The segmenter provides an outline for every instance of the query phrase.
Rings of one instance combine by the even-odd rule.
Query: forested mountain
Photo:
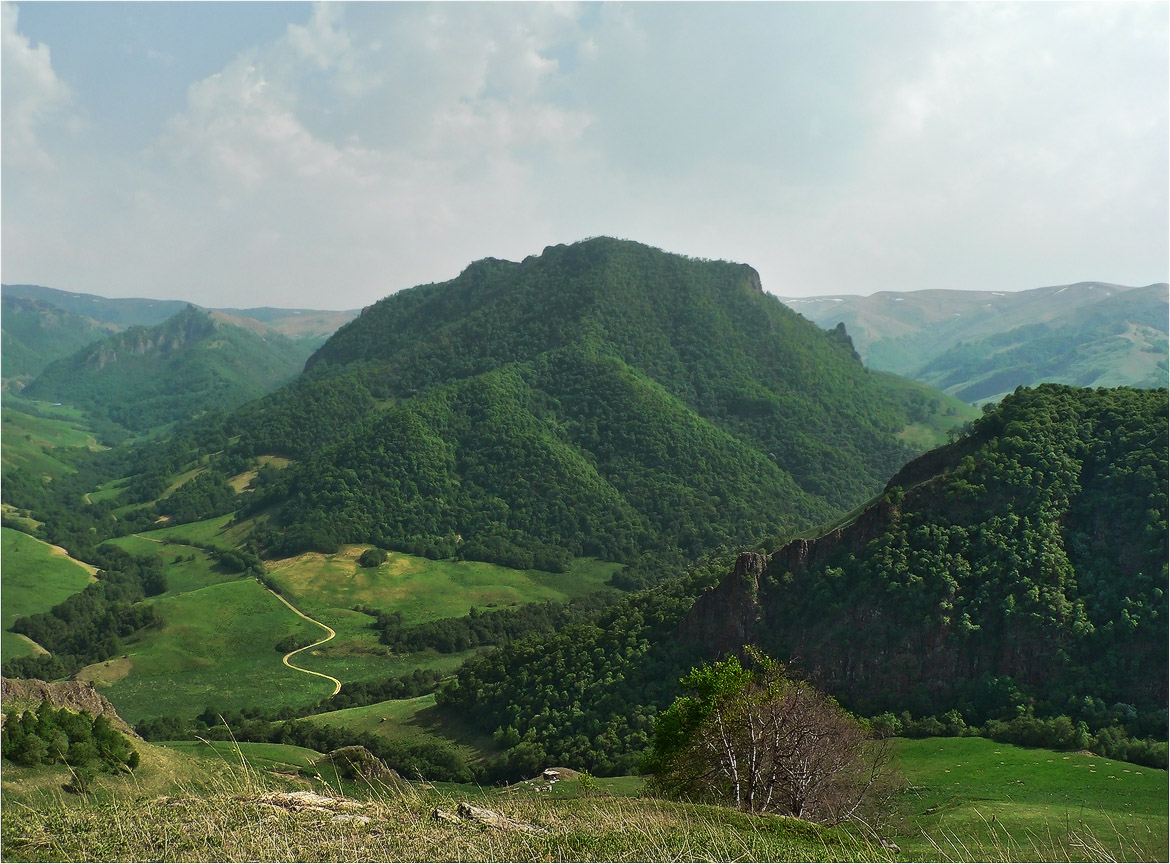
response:
[[[514,642],[465,664],[439,694],[443,703],[465,712],[512,749],[510,759],[566,760],[601,771],[630,770],[646,744],[651,720],[672,698],[670,683],[691,664],[755,643],[840,698],[848,708],[868,713],[909,711],[905,718],[949,714],[948,726],[1038,722],[1060,716],[1108,736],[1165,736],[1167,690],[1167,390],[1092,390],[1046,385],[1008,396],[957,441],[912,461],[893,478],[884,494],[851,524],[816,540],[798,540],[772,554],[744,553],[721,580],[708,563],[688,577],[639,594],[555,635]]]
[[[1168,377],[1168,286],[1164,283],[1134,288],[1095,281],[1016,292],[928,290],[909,292],[881,292],[868,296],[834,296],[784,299],[786,304],[825,328],[843,322],[866,364],[919,380],[970,403],[993,401],[1018,387],[1050,382],[1084,386],[1165,387]]]
[[[109,334],[112,328],[87,317],[72,313],[46,302],[4,293],[2,297],[2,336],[0,340],[0,361],[6,389],[14,385],[17,390],[42,371],[50,362],[70,355],[85,346]]]
[[[453,281],[402,291],[376,304],[338,332],[311,358],[300,381],[240,411],[225,428],[235,456],[283,455],[300,461],[294,470],[261,474],[252,512],[276,506],[281,530],[261,539],[282,554],[358,541],[445,558],[454,555],[558,570],[571,554],[629,561],[641,549],[680,549],[690,557],[723,544],[743,544],[818,524],[867,499],[915,452],[902,436],[914,425],[915,439],[963,421],[962,406],[917,385],[864,368],[843,333],[819,330],[762,290],[756,273],[746,265],[693,260],[629,242],[602,238],[554,248],[517,264],[490,259],[474,263]]]
[[[30,397],[65,402],[132,430],[138,431],[209,412],[230,410],[261,395],[296,374],[308,353],[308,347],[275,334],[262,338],[251,331],[215,320],[212,314],[189,305],[176,315],[153,327],[134,326],[84,347],[69,357],[51,363],[23,392]]]
[[[1015,393],[974,424],[966,438],[910,463],[892,479],[883,497],[852,524],[814,541],[798,540],[766,558],[743,562],[736,574],[698,601],[682,631],[716,651],[736,649],[746,639],[800,665],[831,691],[873,712],[903,707],[926,714],[954,707],[979,716],[1029,701],[1047,713],[1078,714],[1122,702],[1164,727],[1167,696],[1167,390],[1092,390],[1044,385]]]

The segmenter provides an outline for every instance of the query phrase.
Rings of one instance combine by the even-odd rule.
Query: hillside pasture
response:
[[[206,520],[165,527],[147,532],[142,532],[139,536],[148,540],[190,545],[208,545],[221,550],[235,549],[246,537],[250,529],[247,525],[232,525],[233,513]]]
[[[313,750],[293,745],[226,741],[177,741],[173,742],[162,742],[160,746],[209,762],[225,764],[234,767],[246,767],[256,770],[295,774],[301,769],[310,767],[323,755]]]
[[[1022,748],[979,738],[900,740],[897,761],[910,786],[902,797],[907,817],[897,841],[904,853],[917,860],[968,860],[1163,861],[1168,852],[1168,772],[1086,754]]]
[[[171,540],[153,540],[144,535],[127,535],[107,542],[135,556],[156,558],[164,565],[168,584],[167,596],[193,591],[213,585],[240,579],[240,574],[225,572],[218,567],[213,556],[202,549]]]
[[[356,734],[367,733],[386,740],[408,743],[418,743],[430,739],[453,747],[471,764],[499,751],[491,737],[464,719],[438,708],[433,693],[409,699],[391,700],[370,705],[313,715],[310,719],[317,725],[344,728]]]
[[[53,477],[76,472],[76,468],[68,462],[68,457],[59,451],[74,449],[99,449],[100,445],[75,412],[59,413],[64,409],[57,409],[59,416],[42,416],[30,414],[5,406],[0,411],[0,471],[4,474],[13,469],[22,469],[33,475]]]
[[[289,599],[312,615],[312,609],[326,616],[332,610],[352,610],[355,605],[402,613],[405,622],[411,624],[439,618],[464,616],[474,607],[506,606],[541,601],[564,601],[605,589],[607,580],[621,565],[578,558],[569,573],[557,574],[531,570],[521,571],[483,562],[434,560],[394,552],[377,568],[362,568],[357,560],[369,545],[351,545],[330,556],[312,552],[267,563],[269,572]]]
[[[0,546],[2,550],[3,570],[0,580],[3,596],[1,619],[4,632],[0,636],[0,650],[6,658],[26,656],[43,650],[23,636],[8,631],[18,617],[49,611],[55,605],[85,588],[93,578],[94,568],[71,558],[62,550],[14,529],[3,526],[0,530]]]
[[[125,720],[133,724],[144,718],[163,715],[191,716],[208,706],[234,710],[255,705],[278,706],[307,704],[329,695],[333,686],[326,680],[285,667],[275,646],[278,641],[294,635],[310,641],[320,638],[320,628],[296,615],[255,580],[239,579],[153,600],[166,625],[160,630],[146,630],[136,640],[126,643],[125,668],[98,664],[86,668],[79,676],[93,681],[109,697]]]
[[[109,501],[113,501],[117,502],[127,487],[129,482],[127,478],[119,478],[114,480],[108,481],[98,486],[97,489],[89,493],[89,500],[93,502]]]

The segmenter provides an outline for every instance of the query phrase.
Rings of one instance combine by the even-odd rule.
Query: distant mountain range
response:
[[[11,295],[6,292],[0,297],[2,332],[0,343],[0,365],[5,383],[5,390],[18,389],[38,374],[52,361],[66,356],[115,331],[117,326],[71,312],[37,299]]]
[[[260,396],[295,376],[303,365],[308,347],[271,331],[262,337],[249,328],[228,324],[220,314],[189,306],[159,324],[150,327],[135,325],[91,343],[67,357],[51,362],[21,393],[26,397],[67,403],[137,432],[213,411],[230,410]]]
[[[185,301],[136,298],[108,298],[33,285],[2,285],[2,371],[5,390],[18,390],[43,371],[52,361],[65,358],[95,341],[132,326],[150,327],[158,325],[192,305]],[[302,362],[337,329],[359,313],[355,311],[261,308],[212,310],[220,323],[244,328],[262,337],[274,334],[299,344]]]
[[[1136,288],[1094,281],[1015,292],[931,290],[908,292],[880,292],[870,296],[838,295],[804,298],[782,298],[784,303],[826,329],[842,322],[862,359],[873,368],[888,370],[928,384],[971,404],[994,401],[1018,387],[1050,382],[1086,386],[1165,387],[1170,369],[1168,286],[1165,282]]]

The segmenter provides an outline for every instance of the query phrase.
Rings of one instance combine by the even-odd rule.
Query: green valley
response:
[[[749,266],[686,258],[628,241],[597,238],[513,262],[481,259],[451,281],[404,290],[364,310],[306,360],[271,366],[278,335],[191,307],[150,327],[134,325],[49,366],[4,408],[4,675],[82,692],[92,684],[136,730],[140,766],[89,768],[75,787],[45,743],[46,760],[5,761],[4,798],[36,805],[4,814],[5,857],[304,858],[340,847],[370,857],[661,859],[1149,860],[1166,846],[1166,389],[1021,387],[979,411],[936,388],[865,367],[844,328],[823,331],[766,294]],[[688,673],[756,645],[849,711],[846,721],[892,747],[897,772],[882,777],[879,821],[814,826],[782,808],[755,814],[668,796],[647,756]],[[360,799],[356,806],[415,827],[413,836],[290,815],[271,846],[256,845],[265,795],[311,791]],[[430,818],[467,800],[542,829],[493,844],[461,822]],[[50,722],[28,718],[18,734],[62,741]],[[323,758],[355,747],[372,775]],[[130,830],[114,837],[94,815],[101,808]]]

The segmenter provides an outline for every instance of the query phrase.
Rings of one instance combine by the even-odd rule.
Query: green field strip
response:
[[[57,548],[12,528],[2,527],[0,531],[0,560],[2,564],[0,583],[3,599],[0,615],[3,631],[0,637],[0,650],[7,659],[39,653],[36,645],[26,638],[8,631],[18,617],[50,611],[52,607],[85,588],[92,579],[92,568],[69,557]]]

